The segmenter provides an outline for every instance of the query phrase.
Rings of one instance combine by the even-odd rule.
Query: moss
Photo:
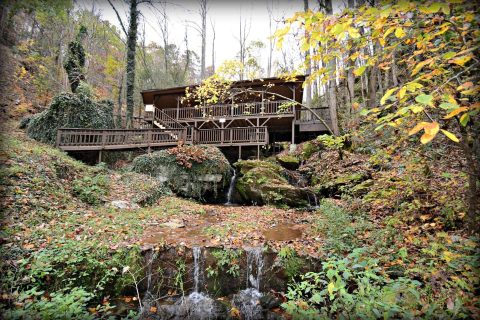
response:
[[[319,145],[311,141],[306,141],[302,146],[301,156],[303,160],[308,160],[313,154],[317,152],[321,149]]]
[[[237,181],[236,188],[244,201],[248,203],[261,204],[270,204],[282,207],[286,206],[297,207],[305,207],[309,205],[308,196],[308,191],[304,189],[295,187],[289,184],[287,179],[283,175],[284,169],[276,163],[268,161],[250,160],[236,162],[235,166],[240,170],[241,176]]]
[[[176,193],[182,196],[194,198],[203,200],[211,191],[216,199],[218,195],[218,190],[222,189],[229,184],[231,173],[231,168],[228,161],[218,148],[209,146],[194,146],[204,152],[207,158],[199,162],[191,161],[191,167],[187,167],[178,162],[177,156],[167,150],[163,150],[149,154],[138,156],[133,160],[131,170],[135,172],[147,174],[152,176],[164,182]],[[221,175],[221,181],[215,180],[215,175]],[[188,145],[181,148],[190,148]]]
[[[284,155],[278,155],[277,157],[277,161],[285,168],[291,170],[296,170],[300,165],[300,159],[293,155],[286,154]]]

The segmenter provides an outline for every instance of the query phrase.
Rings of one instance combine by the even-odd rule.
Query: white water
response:
[[[232,204],[231,199],[232,201],[232,196],[234,191],[237,178],[237,172],[234,168],[233,173],[233,175],[231,179],[227,195],[227,201],[225,204],[229,205]]]
[[[263,270],[264,265],[263,254],[263,247],[257,247],[255,248],[251,248],[245,249],[247,256],[247,263],[246,288],[254,288],[260,292],[260,288]]]
[[[199,292],[199,288],[201,284],[201,272],[200,272],[202,261],[202,252],[201,247],[193,247],[192,250],[194,262],[193,274],[194,286],[194,293],[198,293]]]
[[[249,288],[244,290],[243,290],[236,294],[233,299],[233,304],[239,309],[242,316],[242,319],[247,320],[253,320],[262,319],[262,307],[260,304],[260,299],[262,295],[257,289],[253,288]]]

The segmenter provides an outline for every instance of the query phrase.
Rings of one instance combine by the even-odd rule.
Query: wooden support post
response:
[[[99,150],[98,163],[101,163],[102,161],[102,150]]]
[[[260,155],[259,157],[260,151],[260,145],[257,145],[257,160],[260,160]]]
[[[292,123],[292,129],[291,140],[292,138],[291,143],[294,144],[295,144],[295,121],[293,118]]]
[[[179,118],[179,110],[180,100],[178,96],[177,97],[177,106],[176,119],[178,122]]]
[[[240,144],[239,147],[239,159],[237,160],[241,160],[242,158],[242,153],[241,152],[242,148]]]
[[[147,133],[147,144],[148,148],[147,151],[149,155],[151,152],[152,135],[152,131],[150,128]]]
[[[61,141],[61,136],[60,129],[57,129],[56,143],[56,147],[58,148],[61,142],[60,139]]]

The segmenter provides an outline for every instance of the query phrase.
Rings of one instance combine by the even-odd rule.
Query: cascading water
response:
[[[246,249],[247,259],[247,274],[246,278],[247,283],[246,288],[255,288],[256,290],[260,290],[260,285],[263,269],[264,263],[263,256],[262,247],[258,247],[256,248],[252,248]]]
[[[237,172],[234,168],[233,173],[233,175],[231,179],[227,195],[227,202],[224,204],[228,205],[231,205],[232,203],[232,198],[235,187],[236,182],[237,178]]]
[[[263,319],[262,314],[262,307],[260,304],[259,300],[262,296],[260,289],[264,264],[263,253],[263,248],[259,247],[255,248],[250,248],[245,250],[247,255],[246,289],[241,291],[233,297],[233,304],[238,307],[242,315],[244,320],[250,320]]]
[[[194,263],[193,272],[194,288],[194,292],[200,292],[199,288],[201,284],[201,276],[202,278],[201,272],[202,256],[202,252],[201,247],[193,247],[192,250]]]

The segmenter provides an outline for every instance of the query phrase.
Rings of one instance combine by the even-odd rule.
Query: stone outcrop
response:
[[[133,161],[132,166],[133,171],[150,175],[162,182],[178,195],[201,200],[211,200],[220,197],[222,190],[229,185],[231,174],[231,166],[225,157],[218,148],[209,146],[183,146],[165,150],[163,150],[136,157]]]
[[[281,166],[274,162],[254,160],[242,160],[235,164],[240,173],[240,177],[237,181],[236,187],[244,202],[260,205],[269,204],[280,206],[301,207],[307,207],[311,204],[309,199],[313,197],[312,192],[305,188],[301,188],[291,185],[283,174],[284,170]]]

